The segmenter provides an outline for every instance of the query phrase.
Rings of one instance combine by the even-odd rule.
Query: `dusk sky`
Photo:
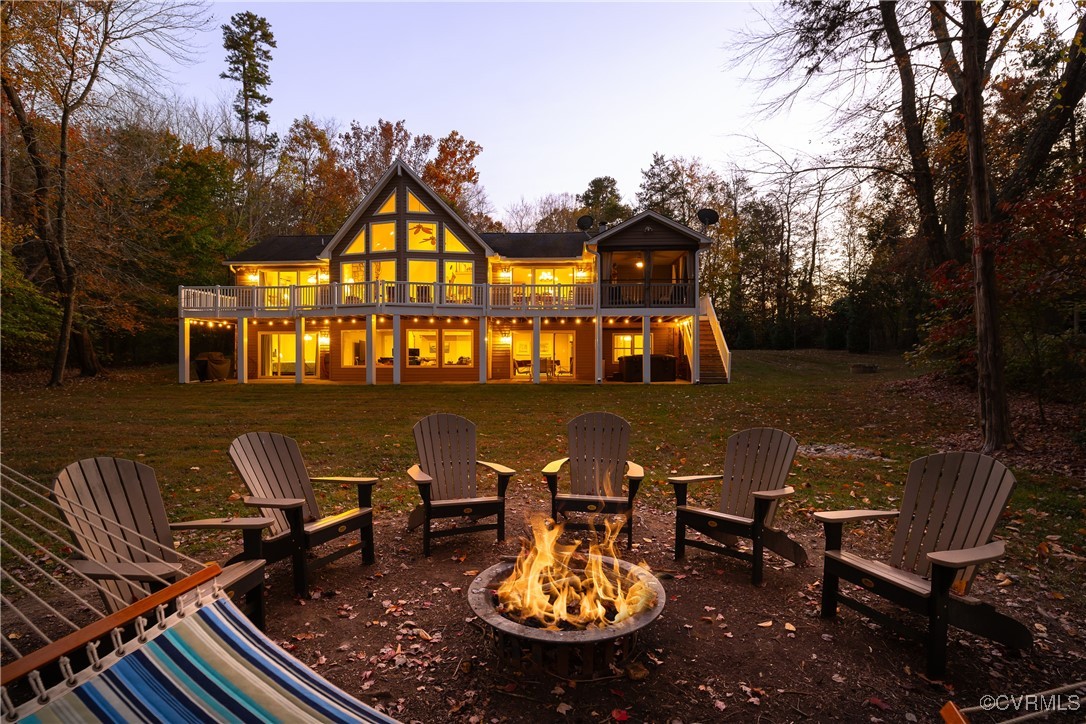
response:
[[[653,153],[699,157],[718,170],[747,161],[748,143],[738,135],[756,135],[775,146],[808,149],[816,140],[821,112],[797,112],[771,120],[755,118],[751,110],[758,92],[741,71],[729,70],[727,45],[743,27],[757,21],[756,8],[746,3],[546,4],[502,3],[450,4],[341,2],[337,3],[213,3],[215,25],[199,42],[198,63],[173,73],[180,94],[211,100],[233,97],[237,85],[217,77],[225,68],[220,27],[236,12],[250,10],[269,19],[278,47],[273,51],[270,113],[274,130],[285,131],[292,120],[306,114],[347,126],[352,119],[369,126],[379,119],[404,120],[411,131],[440,137],[455,129],[485,148],[476,165],[498,216],[521,197],[532,200],[546,193],[582,192],[594,176],[614,176],[624,197],[632,202]]]

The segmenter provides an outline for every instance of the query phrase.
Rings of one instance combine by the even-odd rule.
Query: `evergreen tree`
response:
[[[631,209],[623,203],[617,188],[617,182],[612,176],[595,177],[590,181],[587,190],[577,196],[577,200],[594,219],[598,222],[612,223],[623,220],[632,214]]]

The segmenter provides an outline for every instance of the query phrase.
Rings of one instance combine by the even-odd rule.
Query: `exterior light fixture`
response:
[[[248,281],[255,283],[259,281],[259,273],[249,273],[247,276]]]
[[[644,262],[642,261],[637,261],[635,265],[637,267],[636,268],[640,269],[644,267]]]

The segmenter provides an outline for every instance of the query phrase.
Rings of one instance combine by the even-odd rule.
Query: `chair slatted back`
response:
[[[53,488],[55,502],[73,532],[76,546],[88,559],[103,564],[118,563],[179,562],[157,480],[151,467],[133,461],[109,457],[85,459],[68,465],[55,478]],[[120,610],[126,605],[149,594],[151,589],[147,584],[106,580],[99,583],[127,603],[123,604],[103,594],[103,600],[110,613]]]
[[[724,513],[749,518],[754,514],[754,500],[750,493],[786,487],[788,477],[798,445],[792,436],[778,429],[764,427],[744,430],[730,436],[727,443],[720,511]],[[770,508],[764,523],[771,526],[777,506],[775,502]]]
[[[923,576],[928,576],[930,565],[925,554],[932,552],[958,550],[983,545],[989,542],[1016,483],[1014,476],[1002,463],[988,456],[970,452],[952,452],[926,456],[913,461],[907,477],[890,564]],[[956,589],[963,593],[968,590],[974,571],[972,567],[962,571],[956,579]]]
[[[254,432],[241,435],[232,442],[229,448],[230,458],[252,496],[267,498],[304,498],[303,520],[307,522],[320,519],[320,512],[312,486],[298,443],[293,439],[278,433]],[[289,524],[282,510],[261,508],[261,515],[275,520],[268,533],[273,537],[289,530]]]
[[[620,497],[627,458],[631,426],[626,420],[612,413],[602,412],[592,412],[580,415],[568,423],[568,447],[571,484],[571,492],[576,495]]]
[[[449,413],[436,413],[419,420],[413,429],[420,466],[424,472],[432,478],[431,499],[435,501],[476,497],[477,488],[476,425],[462,416]]]

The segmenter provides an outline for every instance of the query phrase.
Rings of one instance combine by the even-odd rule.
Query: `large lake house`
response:
[[[611,227],[573,233],[477,233],[406,165],[397,160],[333,236],[270,237],[227,260],[235,285],[179,288],[179,382],[193,378],[196,352],[191,343],[193,325],[234,328],[237,382],[291,380],[297,383],[318,380],[372,384],[514,381],[531,382],[728,382],[731,357],[708,297],[698,294],[699,254],[709,246],[710,238],[653,212],[644,212]]]

